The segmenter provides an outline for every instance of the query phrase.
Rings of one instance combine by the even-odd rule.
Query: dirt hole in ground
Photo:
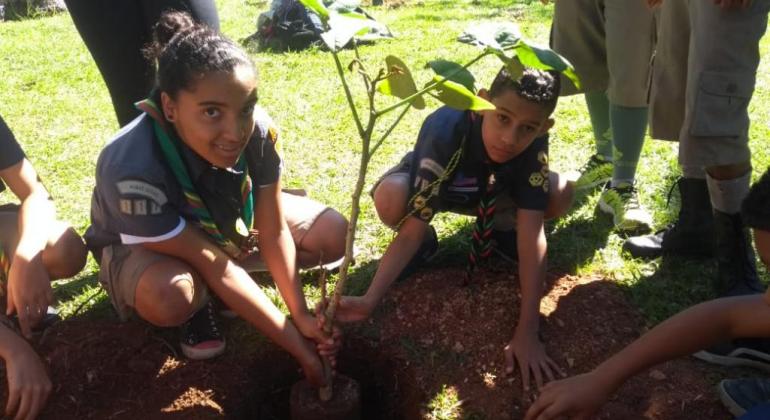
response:
[[[406,418],[411,419],[420,418],[420,402],[424,399],[417,387],[411,370],[403,368],[399,362],[388,355],[378,351],[368,340],[352,336],[346,343],[337,366],[339,372],[358,381],[361,388],[361,401],[362,411],[361,418],[369,420]],[[281,420],[290,418],[289,403],[291,387],[302,378],[301,373],[297,371],[295,363],[289,357],[279,357],[269,363],[262,361],[249,371],[253,381],[248,385],[254,392],[245,398],[235,417],[242,419]],[[273,381],[265,381],[270,377]]]

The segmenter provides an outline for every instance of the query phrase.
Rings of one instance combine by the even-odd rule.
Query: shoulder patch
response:
[[[168,202],[168,199],[164,191],[146,182],[137,180],[125,180],[123,181],[119,181],[116,185],[118,190],[121,195],[136,195],[148,198],[155,202],[158,206],[162,206]]]
[[[443,175],[445,171],[445,168],[434,160],[429,158],[424,158],[420,160],[419,167],[433,173],[434,174],[439,177]]]

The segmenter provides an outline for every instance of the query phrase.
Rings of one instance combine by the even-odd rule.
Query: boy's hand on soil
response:
[[[368,319],[372,312],[372,308],[368,301],[362,296],[342,296],[340,299],[335,316],[338,321],[345,323],[362,321]]]
[[[530,377],[531,373],[534,377],[535,382],[538,388],[542,387],[544,374],[548,381],[554,380],[555,374],[566,376],[558,365],[548,357],[543,346],[536,333],[527,332],[517,328],[513,338],[504,349],[506,368],[506,373],[511,374],[515,371],[515,361],[518,365],[522,379],[522,384],[524,391],[529,391]]]
[[[543,387],[539,396],[526,413],[525,420],[540,420],[559,419],[565,417],[572,419],[589,419],[600,408],[608,397],[610,393],[594,373],[590,372],[570,378],[549,383]]]
[[[43,365],[38,356],[25,341],[20,348],[5,360],[8,384],[8,400],[4,415],[9,417],[14,415],[16,420],[36,418],[44,406],[51,391],[52,385]]]
[[[17,314],[22,334],[27,338],[31,338],[31,329],[37,325],[47,313],[47,307],[54,302],[49,276],[41,261],[37,260],[28,261],[21,258],[15,258],[9,272],[8,279],[7,315]]]

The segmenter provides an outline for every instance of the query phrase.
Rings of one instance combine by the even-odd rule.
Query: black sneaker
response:
[[[739,339],[718,344],[707,349],[698,352],[692,355],[699,359],[707,362],[725,366],[736,366],[756,368],[770,373],[770,352],[768,352],[770,342],[766,339],[762,338],[749,338],[747,339]]]
[[[742,379],[722,380],[718,385],[718,391],[721,400],[726,407],[734,416],[739,417],[744,415],[754,407],[761,405],[770,401],[770,379],[752,378],[754,379]]]
[[[422,243],[413,257],[407,264],[399,275],[396,281],[402,281],[413,274],[436,254],[438,250],[438,243],[437,234],[434,227],[428,224],[428,228],[424,237]]]
[[[518,261],[517,232],[515,229],[505,231],[499,230],[492,230],[491,238],[494,242],[493,253],[510,262]]]
[[[203,360],[215,357],[223,353],[225,349],[225,341],[220,332],[216,321],[213,302],[209,301],[206,305],[195,313],[186,323],[181,326],[181,340],[180,344],[182,351],[189,359],[196,360]]]

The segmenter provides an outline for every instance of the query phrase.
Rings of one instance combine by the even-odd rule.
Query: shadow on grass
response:
[[[653,263],[654,272],[640,274],[633,284],[619,283],[627,293],[635,307],[639,308],[649,323],[656,324],[675,314],[685,308],[707,300],[717,298],[713,283],[716,276],[716,262],[712,259],[692,259],[673,256],[666,256]]]

